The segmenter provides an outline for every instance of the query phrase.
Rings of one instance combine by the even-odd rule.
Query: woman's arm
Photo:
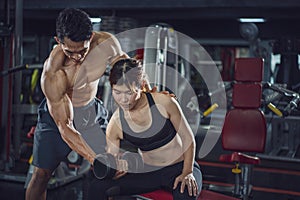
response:
[[[173,188],[175,189],[181,181],[181,192],[183,193],[186,185],[190,196],[194,195],[195,197],[198,193],[198,188],[197,183],[193,175],[193,168],[195,156],[195,141],[193,133],[186,119],[178,102],[174,98],[170,98],[171,99],[167,104],[167,111],[169,115],[171,121],[173,125],[180,137],[182,141],[182,145],[184,161],[184,164],[181,175],[178,176],[175,180]]]
[[[193,165],[195,157],[195,141],[193,133],[184,115],[180,106],[177,101],[173,98],[169,98],[171,99],[169,103],[168,102],[168,107],[167,111],[169,115],[171,121],[173,125],[180,137],[183,143],[182,150],[183,148],[184,154],[183,152],[184,158],[184,165],[182,173],[187,174],[191,173],[193,170]]]
[[[127,161],[120,159],[119,158],[120,141],[122,138],[122,131],[118,113],[118,108],[112,116],[108,124],[106,132],[107,149],[107,153],[109,153],[113,155],[116,159],[117,165],[117,170],[115,175],[113,179],[117,179],[123,176],[127,173],[128,168],[128,164]]]
[[[107,149],[107,153],[109,153],[115,156],[116,156],[119,154],[120,142],[122,135],[122,131],[120,123],[118,123],[119,121],[118,108],[114,113],[109,121],[108,126],[107,124],[106,135]]]

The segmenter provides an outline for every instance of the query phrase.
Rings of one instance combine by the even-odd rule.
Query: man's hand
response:
[[[160,93],[167,95],[168,95],[175,98],[177,101],[177,98],[175,94],[173,93],[168,92],[170,91],[160,91]],[[151,90],[148,86],[148,91],[146,92],[150,92],[153,93],[157,92],[157,86],[154,86]]]

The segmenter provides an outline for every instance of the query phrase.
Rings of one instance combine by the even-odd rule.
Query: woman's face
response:
[[[124,110],[131,110],[136,105],[137,101],[140,97],[140,93],[138,89],[139,88],[133,87],[135,89],[131,89],[129,88],[124,84],[122,85],[113,85],[112,90],[112,94],[114,99],[119,106]]]

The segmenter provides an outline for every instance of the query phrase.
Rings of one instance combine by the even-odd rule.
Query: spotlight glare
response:
[[[264,18],[239,18],[238,21],[242,23],[252,23],[250,22],[255,23],[262,23],[266,21]]]
[[[101,22],[101,18],[90,18],[91,22],[94,23],[100,23]]]

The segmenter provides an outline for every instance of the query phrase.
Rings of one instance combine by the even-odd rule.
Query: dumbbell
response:
[[[102,154],[100,154],[95,157],[93,164],[93,171],[95,176],[99,179],[110,179],[115,175],[117,166],[115,158],[112,154],[106,153]]]
[[[95,176],[99,179],[109,179],[113,178],[116,172],[117,166],[116,159],[112,154],[106,153],[104,154],[99,154],[95,159],[93,165],[93,171]],[[142,169],[144,165],[142,158],[139,154],[131,152],[125,152],[120,159],[126,160],[128,164],[128,172],[137,172],[137,171]]]
[[[132,152],[127,151],[126,153],[125,151],[121,157],[121,159],[122,159],[126,160],[128,164],[128,172],[132,173],[136,173],[144,169],[144,163],[142,158],[140,154]]]

